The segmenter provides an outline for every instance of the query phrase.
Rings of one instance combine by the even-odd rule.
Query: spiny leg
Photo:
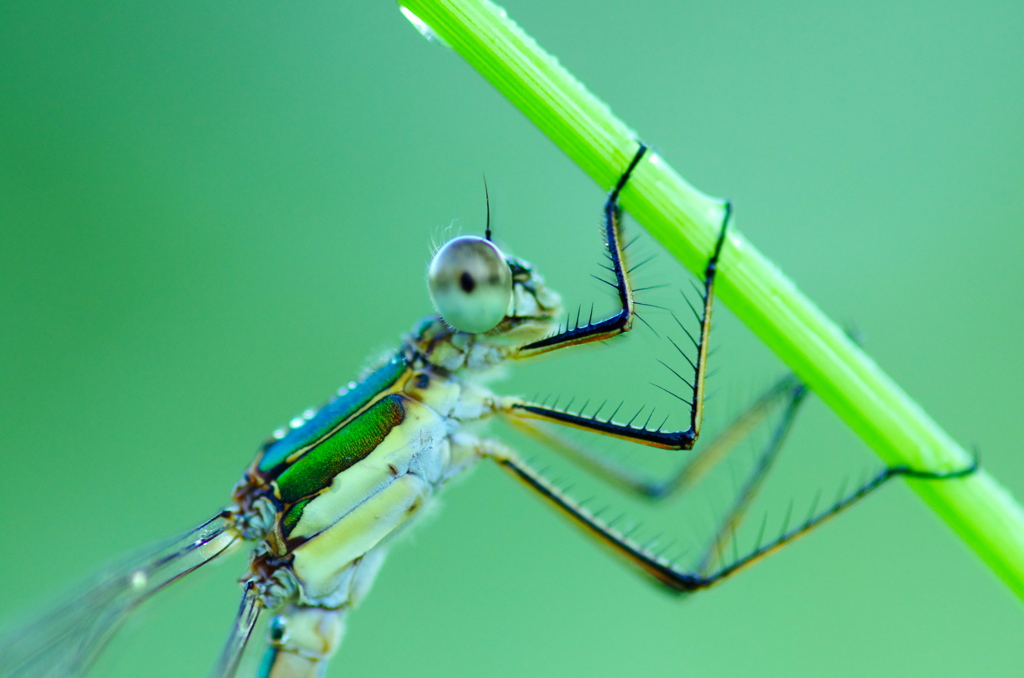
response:
[[[947,472],[924,471],[904,466],[888,467],[883,469],[855,490],[844,496],[839,498],[828,508],[818,513],[812,512],[802,524],[792,529],[788,526],[789,514],[779,536],[768,544],[762,544],[763,525],[754,549],[744,556],[735,559],[730,563],[710,572],[702,573],[707,587],[755,563],[791,542],[808,533],[879,489],[890,480],[900,476],[917,480],[936,481],[951,480],[968,476],[974,473],[978,467],[978,461],[976,457],[967,467]]]
[[[620,193],[625,187],[635,169],[647,151],[647,147],[641,143],[636,154],[609,194],[604,206],[603,226],[605,241],[615,280],[615,286],[621,309],[608,318],[595,322],[591,319],[585,324],[570,328],[567,321],[565,330],[539,341],[526,345],[518,350],[514,357],[524,358],[570,346],[603,340],[630,330],[635,313],[633,293],[626,266],[621,229],[621,210],[618,202]]]
[[[507,418],[514,426],[550,445],[554,449],[597,476],[621,488],[653,500],[660,500],[682,493],[691,487],[717,464],[782,402],[784,406],[782,415],[742,488],[738,492],[732,506],[699,560],[695,571],[706,574],[720,560],[726,543],[735,533],[769,473],[802,404],[808,394],[807,387],[790,373],[776,382],[739,415],[714,439],[700,448],[698,454],[676,472],[661,480],[639,474],[528,420],[513,416]]]
[[[809,393],[805,385],[799,383],[791,392],[790,398],[781,418],[775,427],[769,440],[749,475],[746,482],[737,495],[731,508],[705,551],[696,568],[698,572],[705,573],[711,571],[715,563],[721,562],[725,542],[731,537],[735,540],[735,533],[746,514],[747,510],[761,488],[782,447],[795,419],[797,412]]]
[[[639,475],[530,422],[509,417],[512,423],[553,446],[556,450],[607,481],[653,500],[660,500],[685,491],[700,479],[773,410],[779,399],[784,400],[785,409],[748,479],[737,495],[730,510],[705,550],[695,569],[697,573],[707,573],[715,563],[720,561],[724,546],[730,536],[734,536],[749,506],[762,486],[782,446],[800,407],[808,394],[807,388],[793,375],[787,375],[768,390],[711,442],[701,448],[697,456],[668,478],[656,480]]]
[[[629,492],[657,501],[683,493],[693,486],[713,468],[742,440],[782,403],[783,413],[746,483],[737,496],[729,513],[704,554],[699,571],[706,571],[712,558],[719,558],[726,538],[735,532],[773,464],[800,407],[809,393],[807,387],[793,374],[787,374],[770,386],[714,438],[699,449],[696,456],[666,478],[656,478],[639,473],[537,423],[518,416],[515,410],[506,411],[506,418],[515,427],[545,443],[570,460],[603,480]]]
[[[786,525],[779,536],[767,544],[758,544],[753,550],[712,572],[686,571],[620,532],[587,510],[535,470],[521,461],[506,447],[493,443],[482,443],[480,453],[492,458],[514,477],[518,479],[568,517],[579,527],[593,536],[645,573],[675,592],[686,593],[710,587],[743,569],[750,566],[814,529],[878,489],[888,481],[897,476],[936,481],[965,477],[977,469],[977,459],[968,467],[953,472],[931,472],[912,469],[903,466],[887,468],[853,492],[835,502],[830,508],[811,516],[802,524],[790,530]]]
[[[639,412],[625,424],[613,422],[619,408],[605,419],[600,419],[596,413],[586,416],[582,411],[575,413],[517,399],[505,399],[501,408],[510,415],[552,422],[664,449],[691,449],[699,436],[702,422],[709,335],[711,326],[713,293],[718,261],[724,244],[731,213],[731,203],[726,202],[720,232],[713,251],[705,270],[700,333],[699,339],[694,341],[696,350],[696,358],[694,362],[687,358],[693,370],[693,383],[684,380],[691,389],[691,401],[675,396],[690,406],[690,427],[682,431],[666,431],[659,427],[651,429],[646,422],[641,426],[634,426],[633,421],[639,416]],[[620,261],[617,265],[621,280],[625,280]],[[628,291],[628,286],[619,289]]]
[[[788,409],[798,396],[802,402],[805,388],[795,375],[788,374],[777,381],[733,420],[712,440],[701,445],[695,457],[665,478],[656,478],[639,473],[537,423],[518,414],[517,410],[511,409],[504,413],[510,424],[546,444],[570,460],[603,480],[624,490],[652,500],[660,500],[683,493],[703,477],[758,426],[781,403]]]

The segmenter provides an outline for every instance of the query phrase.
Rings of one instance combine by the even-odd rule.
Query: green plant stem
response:
[[[889,464],[939,470],[963,468],[972,458],[954,441],[860,349],[739,232],[731,228],[716,283],[719,298],[773,350]],[[485,0],[405,0],[402,4],[473,66],[604,189],[610,188],[637,149],[636,135],[592,94],[497,7]],[[1007,491],[982,469],[965,479],[946,482],[907,481],[1018,596],[1024,598],[1024,513]],[[621,199],[626,210],[695,274],[701,275],[722,219],[722,203],[693,188],[658,156],[651,153],[634,174]]]

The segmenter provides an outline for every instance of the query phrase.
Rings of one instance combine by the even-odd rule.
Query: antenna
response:
[[[489,196],[485,174],[483,177],[485,193],[486,215],[485,240],[492,241],[492,234],[490,222],[490,215]]]

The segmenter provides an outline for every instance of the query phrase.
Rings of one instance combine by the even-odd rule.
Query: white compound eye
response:
[[[475,236],[461,236],[446,243],[435,255],[430,265],[428,275],[429,292],[436,310],[443,320],[456,329],[469,333],[481,333],[493,329],[506,315],[512,298],[512,278],[510,268],[500,250],[488,240]]]

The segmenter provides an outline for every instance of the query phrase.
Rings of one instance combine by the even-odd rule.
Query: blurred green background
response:
[[[430,311],[424,281],[431,237],[450,224],[477,233],[483,221],[482,171],[487,173],[498,239],[533,262],[570,303],[608,298],[592,279],[601,251],[596,229],[603,193],[454,53],[424,40],[389,2],[20,2],[0,3],[0,482],[6,539],[0,618],[10,623],[117,557],[194,525],[222,506],[262,437],[305,407],[320,402]],[[947,3],[563,2],[508,1],[507,11],[699,189],[735,200],[739,228],[835,320],[864,329],[869,353],[956,439],[983,452],[983,464],[1018,497],[1024,497],[1021,402],[1024,269],[1024,8],[1019,2]],[[810,537],[718,588],[681,603],[641,580],[494,468],[483,468],[445,494],[443,509],[395,549],[368,601],[350,619],[350,631],[329,675],[548,676],[1012,676],[1024,666],[1023,607],[906,488],[893,486]],[[237,555],[163,594],[142,609],[97,665],[98,676],[205,676],[236,610],[244,558]],[[812,402],[785,454],[774,507],[823,492],[880,464],[827,409]],[[643,335],[616,349],[529,366],[495,388],[508,393],[618,394],[638,363],[664,356],[665,344]],[[715,428],[785,368],[724,312],[716,326]],[[688,275],[662,256],[651,280],[685,288]],[[657,396],[639,377],[625,392],[632,402]],[[670,511],[667,525],[687,538],[689,514]],[[543,451],[513,438],[531,458]]]

